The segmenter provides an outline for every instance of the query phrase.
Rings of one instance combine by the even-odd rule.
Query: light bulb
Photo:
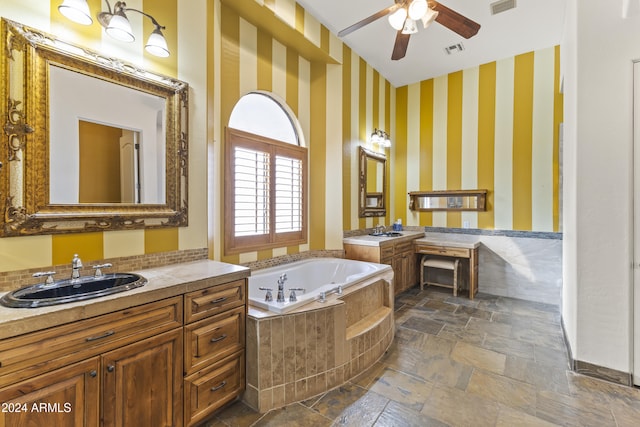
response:
[[[397,10],[388,17],[389,23],[394,29],[398,31],[402,29],[407,16],[407,12],[404,7]]]
[[[408,13],[409,17],[413,20],[420,20],[424,15],[427,11],[428,7],[426,0],[413,0],[409,6]]]
[[[168,49],[166,40],[161,32],[160,28],[156,27],[156,28],[152,33],[149,38],[145,48],[150,54],[160,57],[168,57],[170,53]]]
[[[60,13],[72,21],[84,25],[90,25],[93,21],[91,17],[89,7],[86,0],[64,0],[62,4],[57,7]]]

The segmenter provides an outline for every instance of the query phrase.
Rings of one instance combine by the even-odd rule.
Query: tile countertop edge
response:
[[[200,260],[186,263],[176,264],[145,270],[133,271],[147,278],[148,282],[142,287],[116,294],[84,301],[38,308],[9,308],[0,306],[0,340],[68,323],[85,319],[152,302],[232,281],[246,278],[251,275],[251,270],[246,267],[209,260]]]

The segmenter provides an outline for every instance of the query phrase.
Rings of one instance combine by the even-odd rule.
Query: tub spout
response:
[[[326,299],[327,295],[334,293],[338,295],[342,295],[343,293],[343,287],[340,285],[338,286],[326,291],[321,291],[318,298],[319,302],[323,302],[322,303],[326,302]]]

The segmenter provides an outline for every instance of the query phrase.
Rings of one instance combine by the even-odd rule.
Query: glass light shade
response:
[[[406,19],[404,27],[402,30],[402,34],[414,34],[418,32],[417,26],[414,20],[410,19]]]
[[[84,25],[89,25],[93,23],[93,19],[91,17],[89,7],[86,0],[64,0],[62,4],[58,6],[58,9],[61,14],[69,19],[74,22]]]
[[[380,141],[380,137],[378,134],[377,128],[371,135],[371,137],[370,141],[373,143],[379,143]]]
[[[133,35],[131,26],[128,20],[125,15],[121,12],[120,12],[113,15],[110,20],[108,25],[105,31],[108,35],[118,40],[126,42],[132,42],[136,39]]]
[[[398,9],[388,17],[389,23],[394,29],[398,31],[402,29],[407,16],[407,12],[405,7]]]
[[[391,142],[388,136],[387,138],[385,138],[382,145],[386,148],[392,147],[391,146]]]
[[[167,57],[171,54],[168,49],[167,43],[160,29],[161,28],[156,28],[151,34],[144,48],[151,54],[155,56],[162,57]]]
[[[427,11],[428,7],[426,0],[413,0],[409,6],[408,13],[409,17],[413,20],[420,20],[424,15]]]
[[[429,8],[422,18],[423,28],[427,28],[437,17],[439,13]]]

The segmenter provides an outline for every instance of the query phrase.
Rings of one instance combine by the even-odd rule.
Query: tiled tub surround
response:
[[[366,279],[344,290],[343,295],[331,294],[325,303],[313,302],[283,315],[249,306],[247,322],[247,388],[243,399],[247,404],[260,412],[264,412],[323,393],[343,384],[366,369],[379,359],[390,346],[394,336],[393,303],[393,270],[386,266],[377,276]]]

